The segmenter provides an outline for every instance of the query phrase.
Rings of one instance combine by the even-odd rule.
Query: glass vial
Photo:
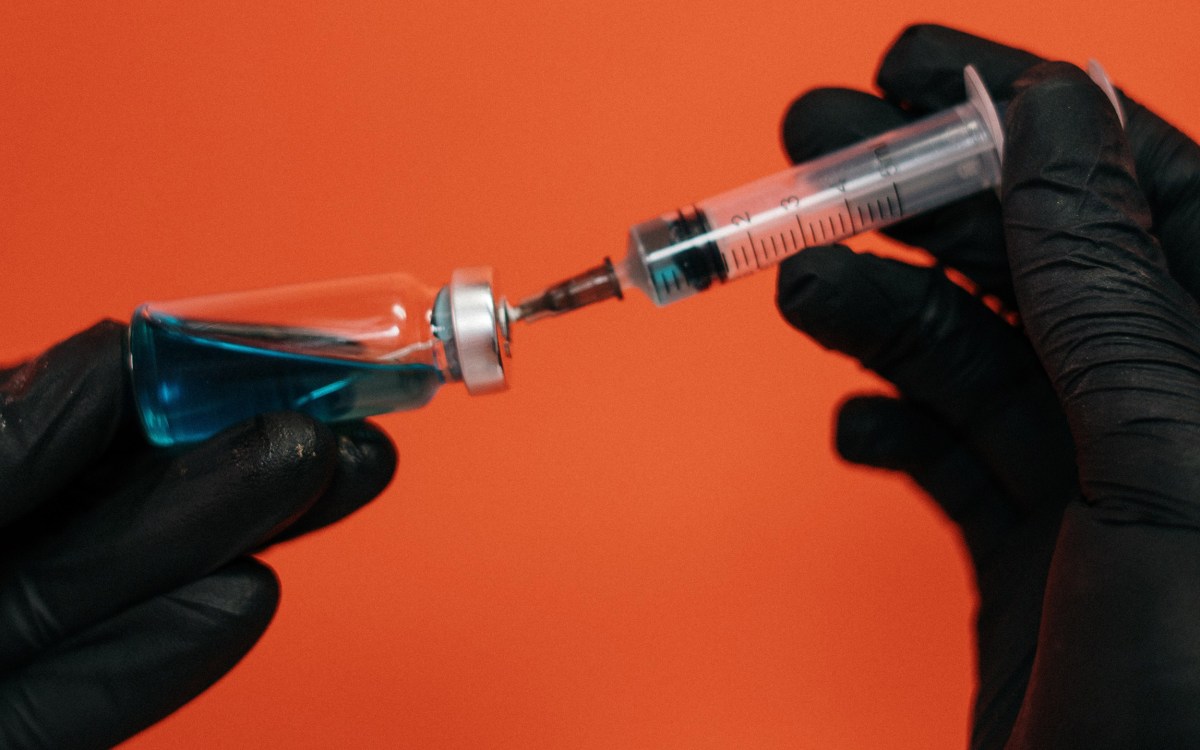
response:
[[[473,395],[506,388],[504,360],[509,355],[506,304],[495,302],[489,268],[455,270],[450,282],[439,290],[400,274],[323,282],[141,305],[134,313],[129,334],[128,359],[137,409],[151,443],[164,446],[201,440],[254,415],[274,411],[300,411],[329,423],[424,406],[443,383],[462,382]]]

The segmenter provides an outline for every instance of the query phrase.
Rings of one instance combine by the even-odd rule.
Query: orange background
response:
[[[972,682],[971,578],[953,531],[903,479],[844,466],[831,451],[830,411],[846,391],[879,387],[874,379],[789,330],[774,311],[770,273],[658,311],[641,297],[517,331],[511,392],[475,399],[449,386],[425,410],[381,418],[402,453],[398,479],[376,504],[339,526],[265,555],[284,580],[280,615],[246,662],[201,698],[126,748],[953,748],[965,744]],[[494,265],[500,291],[516,296],[623,250],[628,224],[784,167],[776,126],[791,97],[818,84],[869,86],[878,55],[906,22],[947,22],[1072,61],[1099,58],[1120,84],[1197,134],[1200,92],[1193,79],[1200,5],[1182,0],[1115,4],[1054,0],[862,2],[405,2],[7,2],[0,5],[0,360],[29,354],[103,316],[124,317],[140,301],[400,269],[440,284],[456,266]]]

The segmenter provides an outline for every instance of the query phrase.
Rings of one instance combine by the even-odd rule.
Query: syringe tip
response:
[[[578,309],[613,297],[622,298],[621,287],[611,260],[606,257],[603,264],[547,288],[541,292],[523,300],[514,307],[510,306],[507,312],[509,321],[524,320],[529,321]]]

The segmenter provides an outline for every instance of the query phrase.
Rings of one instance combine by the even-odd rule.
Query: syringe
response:
[[[609,298],[620,298],[629,287],[638,288],[660,307],[771,266],[808,247],[833,243],[863,232],[875,230],[999,185],[1004,145],[1001,119],[976,70],[970,66],[963,71],[968,97],[965,103],[795,167],[631,227],[627,257],[615,264],[609,261],[552,286],[505,309],[508,320],[533,320],[581,308]],[[1122,108],[1109,79],[1097,63],[1090,62],[1088,70],[1093,80],[1107,93],[1123,122]]]

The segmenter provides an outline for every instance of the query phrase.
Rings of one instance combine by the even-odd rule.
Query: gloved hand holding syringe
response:
[[[544,290],[506,311],[509,321],[539,319],[622,295],[630,287],[639,289],[658,305],[665,305],[723,283],[772,266],[806,247],[831,244],[863,232],[875,230],[999,185],[1003,143],[1001,117],[973,67],[964,71],[968,100],[963,104],[798,166],[632,227],[627,256],[615,265],[610,261]],[[1104,71],[1093,61],[1088,73],[1107,94],[1123,120],[1119,101]]]
[[[1000,116],[973,67],[965,70],[967,102],[807,163],[632,227],[627,257],[618,263],[606,262],[514,304],[495,298],[488,269],[459,270],[444,287],[425,287],[399,274],[142,305],[134,315],[129,338],[129,361],[138,410],[150,440],[162,446],[200,440],[258,413],[297,410],[331,422],[420,407],[446,382],[462,382],[473,395],[504,389],[511,325],[581,308],[637,288],[661,306],[773,265],[807,247],[830,244],[863,232],[876,230],[999,185],[1004,142]],[[1117,96],[1101,69],[1093,63],[1089,72],[1121,113]]]

